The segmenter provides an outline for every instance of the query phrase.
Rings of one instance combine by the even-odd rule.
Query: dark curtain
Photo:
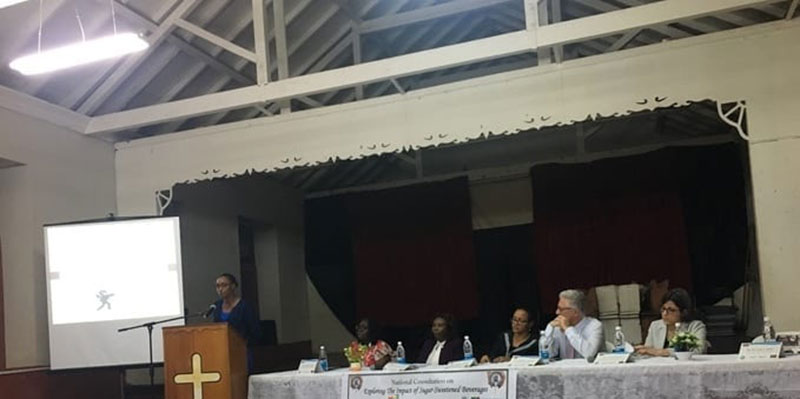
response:
[[[500,332],[509,329],[513,310],[519,306],[527,308],[536,328],[541,326],[539,314],[539,296],[533,259],[532,246],[530,240],[533,226],[529,224],[480,230],[474,231],[474,242],[478,269],[480,304],[480,316],[471,331],[470,335],[480,354],[486,351]]]
[[[536,260],[544,312],[554,312],[558,291],[569,288],[588,288],[592,286],[648,281],[652,279],[669,279],[672,285],[691,289],[691,271],[681,202],[671,158],[668,153],[661,152],[638,156],[572,165],[545,165],[532,168],[535,230],[533,234]]]
[[[407,335],[413,335],[415,341],[426,331],[435,312],[448,312],[463,320],[476,318],[478,311],[478,292],[467,179],[461,178],[441,182],[307,200],[305,204],[306,222],[306,267],[310,278],[323,299],[342,323],[351,330],[359,317],[369,317],[383,324],[389,340],[401,339]]]
[[[745,168],[747,153],[746,147],[730,144],[721,146],[685,148],[681,152],[680,157],[683,168],[681,182],[681,195],[694,283],[696,300],[699,306],[711,305],[725,297],[729,297],[733,291],[744,283],[746,278],[745,268],[749,258],[748,249],[749,235],[745,188]]]
[[[342,196],[309,199],[305,201],[306,269],[310,279],[321,296],[337,318],[341,321],[343,325],[352,331],[356,321],[355,304],[355,277],[350,219]]]
[[[458,319],[473,319],[477,314],[478,302],[476,270],[472,234],[468,183],[466,177],[447,181],[348,195],[345,201],[351,218],[354,255],[356,311],[358,316],[372,318],[386,325],[394,326],[427,324],[437,312],[453,313]]]
[[[544,313],[554,313],[558,290],[572,287],[583,288],[606,284],[645,283],[652,279],[670,279],[670,287],[683,287],[693,292],[699,306],[711,304],[728,295],[744,282],[748,236],[742,149],[736,144],[666,149],[640,155],[572,165],[541,165],[531,169],[533,191],[535,259]]]
[[[372,317],[385,324],[384,337],[388,342],[404,341],[411,355],[429,330],[430,320],[436,311],[454,312],[460,320],[462,332],[470,334],[479,352],[499,331],[507,329],[511,311],[518,305],[531,307],[540,323],[554,310],[558,291],[567,288],[669,279],[672,287],[680,286],[692,290],[701,306],[716,301],[743,283],[747,241],[747,221],[741,148],[731,145],[667,149],[636,156],[576,165],[545,165],[532,168],[534,224],[472,231],[467,180],[463,179],[310,200],[306,201],[306,260],[308,276],[333,312],[346,327],[353,329],[357,316]]]

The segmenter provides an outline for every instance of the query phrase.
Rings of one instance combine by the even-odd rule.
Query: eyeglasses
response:
[[[527,320],[523,320],[517,319],[512,318],[511,320],[510,318],[510,322],[516,324],[526,324],[530,321]]]
[[[660,309],[661,313],[667,312],[665,313],[674,313],[679,312],[679,309],[675,308],[663,307]]]
[[[569,307],[557,307],[557,311],[560,312],[564,312],[570,310],[575,310],[575,308]]]

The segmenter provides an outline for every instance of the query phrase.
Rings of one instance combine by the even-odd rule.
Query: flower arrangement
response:
[[[348,347],[344,348],[344,353],[349,363],[353,364],[358,363],[362,363],[365,357],[368,350],[368,345],[359,344],[358,342],[352,342]]]
[[[698,337],[692,333],[688,332],[677,332],[672,338],[669,342],[669,346],[673,348],[677,352],[684,352],[691,351],[696,348],[700,347],[700,341]]]

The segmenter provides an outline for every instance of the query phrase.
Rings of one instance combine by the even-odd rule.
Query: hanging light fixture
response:
[[[79,13],[76,7],[76,18],[81,31],[82,41],[46,51],[41,51],[42,25],[42,0],[40,0],[39,21],[38,49],[36,53],[23,56],[11,61],[9,67],[25,75],[36,75],[118,57],[145,50],[149,47],[149,43],[134,33],[118,33],[117,30],[114,6],[114,0],[110,0],[113,29],[113,35],[87,41]]]
[[[144,50],[149,47],[149,43],[133,33],[122,33],[68,45],[61,47],[24,56],[13,60],[10,64],[11,68],[25,75],[36,75],[117,57]]]
[[[0,0],[0,8],[3,8],[7,7],[20,3],[27,1],[28,0]]]

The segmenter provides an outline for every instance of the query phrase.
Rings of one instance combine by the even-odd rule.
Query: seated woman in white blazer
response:
[[[699,340],[701,345],[693,351],[697,353],[706,353],[706,327],[702,321],[695,319],[691,298],[686,290],[676,287],[665,294],[661,302],[661,319],[653,321],[650,325],[644,345],[635,347],[637,353],[655,356],[671,356],[673,351],[669,347],[669,340],[676,334],[675,323],[681,323],[681,329],[695,335]]]

